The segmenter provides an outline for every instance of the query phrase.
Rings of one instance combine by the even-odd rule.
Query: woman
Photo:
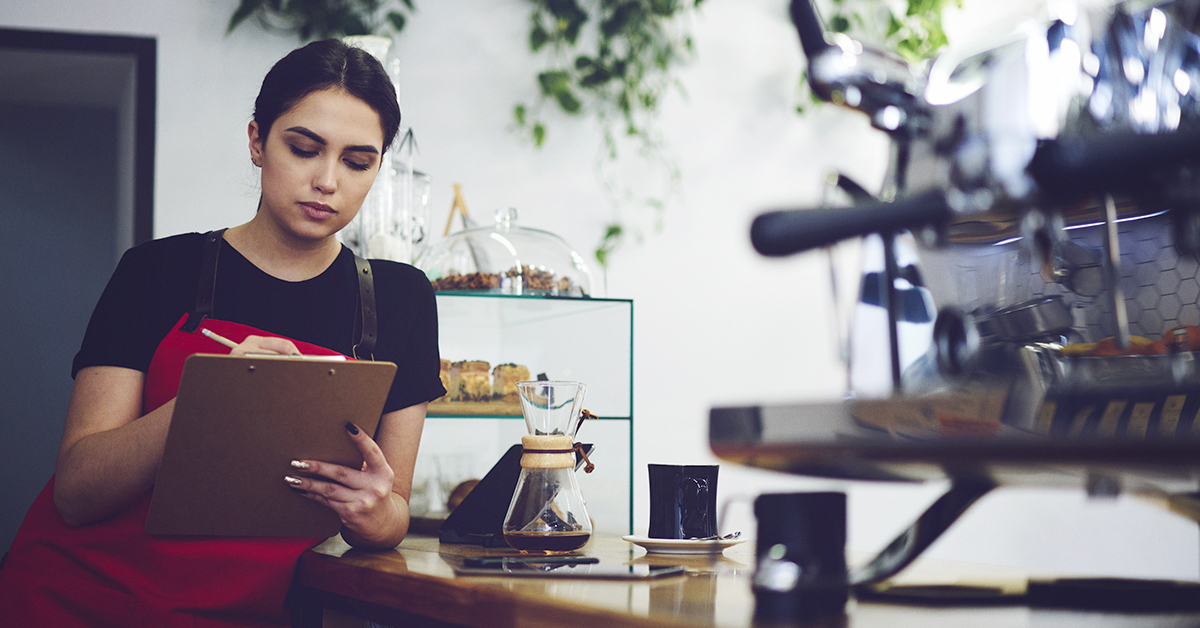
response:
[[[137,246],[125,254],[95,309],[72,370],[75,380],[54,477],[30,509],[0,575],[0,613],[15,625],[214,626],[287,624],[284,601],[298,554],[324,539],[182,539],[144,534],[148,504],[169,424],[184,358],[194,352],[220,352],[222,347],[199,332],[206,328],[238,343],[231,353],[339,353],[396,362],[398,369],[375,439],[348,423],[346,436],[360,449],[365,461],[361,470],[303,459],[280,471],[279,481],[339,514],[344,540],[358,548],[392,548],[404,538],[409,522],[407,502],[427,402],[445,393],[438,376],[436,304],[428,280],[410,265],[376,261],[365,266],[334,237],[357,214],[399,126],[400,113],[393,87],[380,64],[364,52],[332,39],[307,45],[279,61],[264,79],[248,131],[251,161],[261,169],[261,199],[251,221],[221,232],[175,236]]]

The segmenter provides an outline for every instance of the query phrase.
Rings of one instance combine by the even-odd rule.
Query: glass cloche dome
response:
[[[517,226],[517,211],[509,208],[495,211],[496,225],[489,227],[476,227],[453,233],[429,248],[416,260],[415,265],[425,272],[437,292],[484,292],[519,295],[541,295],[587,297],[593,296],[591,275],[582,257],[560,237],[547,231]]]

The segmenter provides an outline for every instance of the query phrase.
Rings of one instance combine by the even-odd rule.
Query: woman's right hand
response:
[[[230,351],[230,355],[265,354],[296,355],[301,355],[301,353],[292,341],[282,338],[263,336],[250,335]]]

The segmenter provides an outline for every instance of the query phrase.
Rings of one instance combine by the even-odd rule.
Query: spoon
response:
[[[716,535],[700,538],[694,536],[688,540],[701,541],[728,540],[740,538],[741,533],[740,531],[735,531],[722,536],[720,535]]]

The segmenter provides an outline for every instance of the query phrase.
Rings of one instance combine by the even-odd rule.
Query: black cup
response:
[[[703,538],[717,535],[717,516],[716,498],[718,465],[673,465],[649,464],[650,513],[648,534],[649,538],[672,539]]]
[[[848,575],[845,557],[846,523],[846,499],[844,493],[826,492],[820,493],[765,494],[755,500],[757,528],[756,570],[752,587],[756,598],[755,619],[770,623],[816,618],[842,613],[848,598]]]

